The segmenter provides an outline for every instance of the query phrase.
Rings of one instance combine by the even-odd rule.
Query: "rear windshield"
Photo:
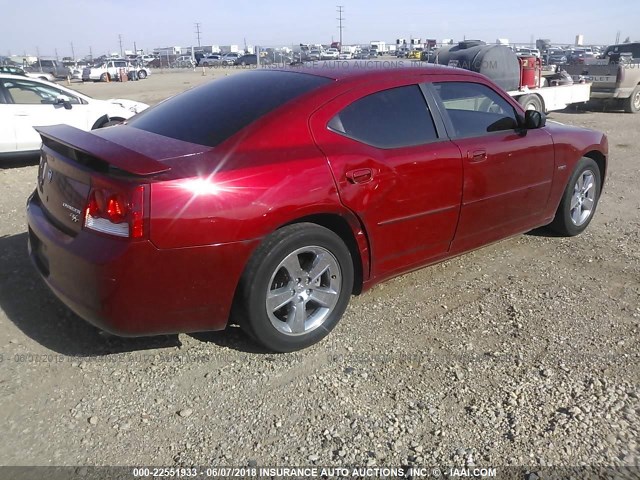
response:
[[[636,59],[640,57],[640,43],[633,43],[627,44],[615,45],[607,47],[604,54],[605,58],[612,54],[631,54],[632,58]]]
[[[291,100],[332,81],[327,78],[302,73],[264,70],[243,73],[211,81],[206,84],[169,99],[135,116],[126,123],[132,127],[187,142],[214,147],[227,139],[248,125],[269,112]]]

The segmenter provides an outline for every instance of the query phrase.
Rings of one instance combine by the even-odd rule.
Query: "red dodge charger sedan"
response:
[[[105,331],[128,336],[224,329],[230,320],[239,324],[250,336],[270,350],[285,352],[305,348],[326,336],[342,317],[350,298],[385,279],[547,224],[562,235],[578,235],[593,218],[607,169],[607,137],[602,133],[545,121],[543,113],[524,110],[486,77],[461,69],[432,66],[399,69],[361,68],[348,67],[256,70],[216,80],[165,101],[118,126],[87,132],[63,125],[39,128],[43,143],[36,189],[28,200],[29,248],[32,261],[53,292],[76,313]]]

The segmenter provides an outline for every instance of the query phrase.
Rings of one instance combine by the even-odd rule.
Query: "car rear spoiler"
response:
[[[55,126],[35,127],[36,131],[40,134],[45,144],[49,144],[51,141],[64,146],[74,151],[78,151],[102,161],[121,170],[135,175],[144,176],[154,175],[172,170],[165,164],[119,144],[101,137],[90,132],[84,131],[68,125],[53,125]]]

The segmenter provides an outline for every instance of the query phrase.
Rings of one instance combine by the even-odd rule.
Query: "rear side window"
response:
[[[272,71],[254,71],[222,78],[193,89],[169,99],[133,117],[127,124],[133,127],[186,142],[215,147],[251,123],[278,107],[298,97],[333,81],[324,77],[294,72]]]
[[[363,143],[385,149],[425,144],[437,140],[437,135],[433,121],[422,93],[417,85],[411,85],[386,90],[369,95],[354,102],[342,110],[329,122],[328,127],[333,130]]]
[[[453,125],[456,137],[467,137],[485,135],[489,133],[514,129],[518,127],[518,122],[515,110],[511,104],[490,88],[481,84],[466,82],[444,82],[433,84],[435,92],[442,103]]]

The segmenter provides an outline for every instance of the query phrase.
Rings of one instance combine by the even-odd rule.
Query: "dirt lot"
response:
[[[66,309],[46,288],[27,259],[24,204],[35,184],[36,164],[9,164],[0,169],[0,367],[1,426],[0,464],[7,465],[390,465],[640,465],[639,345],[640,315],[640,191],[638,187],[640,115],[594,112],[566,112],[550,115],[554,120],[606,131],[610,144],[610,171],[598,212],[586,233],[576,238],[556,238],[542,231],[516,237],[441,264],[390,281],[353,300],[345,316],[331,336],[317,346],[295,354],[275,355],[262,353],[235,327],[225,332],[144,339],[107,338]],[[72,85],[97,98],[125,97],[153,104],[170,95],[213,78],[199,71],[156,73],[142,82]]]

